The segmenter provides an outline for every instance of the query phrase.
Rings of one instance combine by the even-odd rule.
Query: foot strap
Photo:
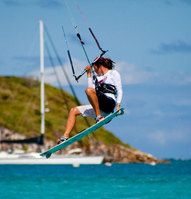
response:
[[[60,139],[62,142],[68,140],[70,138],[65,137],[61,137]]]
[[[105,117],[103,116],[97,116],[95,120],[96,120],[96,124],[97,123],[102,119]]]

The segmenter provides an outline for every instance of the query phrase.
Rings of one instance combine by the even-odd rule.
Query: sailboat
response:
[[[103,162],[104,156],[89,156],[83,155],[81,154],[82,150],[79,148],[75,148],[77,149],[70,150],[67,155],[53,155],[52,158],[48,159],[44,158],[39,155],[39,153],[28,153],[21,151],[14,151],[0,152],[0,164],[7,164],[11,165],[18,164],[26,165],[33,164],[40,164],[38,165],[45,164],[71,164],[76,167],[80,165],[81,164],[100,164]],[[43,21],[41,20],[39,21],[40,29],[40,73],[41,85],[40,83],[41,89],[41,133],[40,137],[35,138],[25,139],[23,142],[28,142],[29,143],[34,142],[39,144],[42,145],[42,150],[43,148],[43,140],[45,132],[45,116],[44,95],[44,49],[43,28]],[[16,140],[7,142],[8,143],[12,143]],[[21,142],[23,141],[18,140],[19,143],[23,143]],[[79,155],[74,155],[77,154]]]

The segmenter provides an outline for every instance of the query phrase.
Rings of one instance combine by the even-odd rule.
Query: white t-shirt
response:
[[[97,77],[98,82],[103,82],[107,84],[110,84],[115,86],[117,91],[117,96],[115,96],[114,94],[108,93],[104,93],[108,96],[112,98],[118,103],[120,104],[122,99],[122,93],[123,95],[122,89],[121,78],[119,72],[115,70],[109,70],[106,74],[98,76]],[[89,77],[88,80],[88,87],[95,88],[95,85],[91,77]]]

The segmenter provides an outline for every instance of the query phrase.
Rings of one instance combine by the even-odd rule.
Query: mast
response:
[[[42,100],[40,101],[41,107],[41,136],[31,138],[21,139],[10,140],[8,139],[2,140],[2,131],[0,128],[0,150],[1,148],[1,143],[28,143],[26,144],[33,143],[37,143],[41,145],[43,145],[43,139],[45,131],[45,115],[44,98],[44,47],[43,30],[43,21],[41,20],[39,21],[40,29],[40,74],[41,86],[40,91],[41,95],[40,99]]]
[[[44,123],[45,117],[44,100],[44,46],[43,29],[43,21],[41,20],[39,21],[40,27],[40,72],[41,88],[41,134],[42,138],[45,132],[45,121]]]

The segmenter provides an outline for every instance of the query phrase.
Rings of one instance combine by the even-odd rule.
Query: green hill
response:
[[[24,135],[28,138],[40,135],[40,82],[31,78],[11,77],[0,77],[0,127],[4,127]],[[63,134],[68,116],[68,112],[70,108],[76,106],[75,98],[70,94],[65,91],[58,88],[53,87],[45,83],[45,100],[46,106],[50,111],[45,114],[45,137],[46,139],[55,141]],[[89,138],[93,137],[104,142],[106,145],[117,144],[125,145],[110,132],[102,128],[96,131],[96,132],[85,138],[80,141],[82,145],[89,145]],[[87,123],[83,117],[78,117],[76,125],[74,130],[72,131],[71,136],[75,135],[77,133],[88,127]],[[88,119],[88,123],[92,125],[92,124],[96,123],[92,119]]]

